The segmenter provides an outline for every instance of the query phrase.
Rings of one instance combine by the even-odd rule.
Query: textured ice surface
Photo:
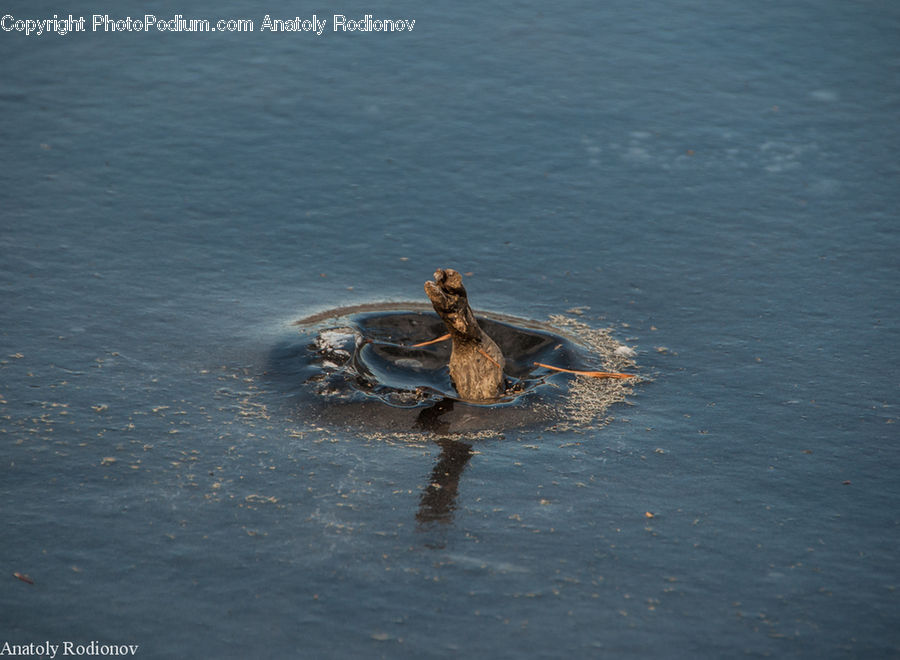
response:
[[[687,2],[676,3],[390,3],[365,6],[366,13],[416,18],[416,29],[404,34],[164,33],[0,34],[0,144],[0,494],[3,504],[3,642],[139,643],[141,657],[740,657],[863,658],[898,656],[898,347],[898,86],[900,16],[894,2]],[[533,320],[564,313],[635,348],[642,373],[652,374],[601,428],[512,428],[463,442],[420,431],[364,433],[294,415],[296,395],[267,373],[277,346],[296,348],[296,385],[309,377],[294,321],[303,313],[371,302],[425,300],[421,284],[439,266],[462,271],[475,307]],[[254,17],[243,4],[199,1],[190,14],[211,19]],[[51,17],[59,6],[14,1],[5,9],[17,19]],[[124,0],[99,11],[140,17],[147,6]],[[356,345],[331,336],[335,367]],[[161,3],[158,18],[186,13],[184,4]],[[582,380],[562,378],[567,396]]]

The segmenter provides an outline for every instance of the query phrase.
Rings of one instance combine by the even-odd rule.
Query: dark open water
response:
[[[898,621],[898,250],[900,10],[891,2],[592,3],[432,6],[374,2],[336,11],[416,19],[414,32],[398,34],[84,34],[28,36],[0,31],[0,486],[4,530],[0,542],[0,642],[138,643],[143,658],[190,657],[887,657],[900,653]],[[471,298],[482,309],[541,320],[576,306],[589,307],[580,318],[636,347],[645,382],[605,427],[585,432],[515,432],[476,444],[465,459],[423,434],[420,443],[376,441],[334,428],[311,429],[264,373],[272,348],[297,335],[291,321],[324,308],[385,300],[424,300],[421,284],[440,265],[467,271]],[[128,1],[79,7],[15,1],[2,9],[18,19],[73,14],[142,15],[149,7]],[[166,2],[152,8],[159,17],[254,18],[280,7]],[[432,470],[456,472],[455,498],[432,500]],[[285,17],[335,14],[309,5],[291,8]]]

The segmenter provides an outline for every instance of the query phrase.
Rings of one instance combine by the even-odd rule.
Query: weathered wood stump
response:
[[[425,290],[435,310],[443,320],[451,336],[452,349],[449,367],[453,384],[461,399],[478,403],[489,402],[498,398],[504,388],[504,357],[499,347],[479,326],[469,305],[466,291],[462,283],[462,277],[457,271],[450,269],[438,269],[434,274],[434,281],[425,282]]]

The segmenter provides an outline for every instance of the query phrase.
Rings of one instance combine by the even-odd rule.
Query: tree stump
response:
[[[466,291],[462,283],[462,277],[457,271],[450,269],[438,269],[434,274],[434,281],[425,282],[425,290],[435,310],[445,323],[452,341],[452,349],[449,367],[454,387],[462,400],[480,403],[486,403],[496,399],[504,390],[504,377],[503,373],[504,357],[499,347],[479,326],[469,305]]]

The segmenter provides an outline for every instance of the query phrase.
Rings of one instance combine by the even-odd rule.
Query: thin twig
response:
[[[449,333],[439,337],[435,339],[415,344],[412,345],[413,348],[423,347],[426,346],[444,341],[450,338],[450,334]]]
[[[478,352],[486,358],[491,362],[498,368],[502,369],[501,365],[493,358],[490,355],[480,348],[477,348]]]
[[[611,372],[591,371],[574,370],[558,367],[538,362],[534,362],[535,365],[545,368],[557,371],[596,378],[603,378],[624,379],[637,377],[635,376],[637,375]]]

